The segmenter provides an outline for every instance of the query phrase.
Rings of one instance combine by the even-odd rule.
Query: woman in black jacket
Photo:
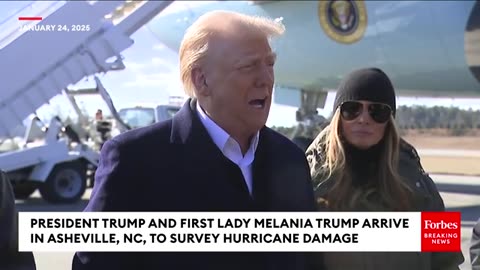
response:
[[[445,211],[444,204],[434,183],[422,169],[414,148],[400,138],[394,120],[396,104],[396,97],[392,83],[384,72],[376,68],[367,68],[354,71],[341,82],[335,99],[334,112],[331,122],[319,135],[308,148],[306,153],[311,169],[319,211]],[[380,270],[387,269],[411,270],[442,269],[456,269],[464,261],[462,253],[423,253],[401,252],[362,252],[358,253],[340,252],[327,252],[322,254],[324,265],[327,270],[337,269],[341,270],[356,269]]]

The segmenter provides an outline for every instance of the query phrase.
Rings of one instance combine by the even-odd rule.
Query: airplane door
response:
[[[480,1],[476,1],[475,4],[470,13],[465,32],[465,52],[466,60],[471,71],[480,84]]]
[[[389,69],[387,70],[397,88],[404,90],[412,90],[412,93],[419,93],[423,91],[438,91],[438,96],[453,91],[460,93],[474,92],[478,85],[471,75],[465,60],[464,46],[465,40],[464,35],[467,19],[474,2],[470,1],[438,1],[434,2],[426,1],[376,1],[377,5],[375,12],[376,21],[377,37],[388,62]]]

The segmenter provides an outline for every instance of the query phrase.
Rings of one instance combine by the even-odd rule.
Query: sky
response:
[[[163,45],[146,27],[142,28],[131,36],[135,43],[122,53],[126,69],[121,71],[113,71],[99,77],[105,87],[109,92],[117,110],[126,107],[138,104],[144,104],[167,103],[169,96],[182,96],[183,92],[179,78],[178,55]],[[398,105],[456,106],[466,109],[471,108],[480,111],[480,99],[443,99],[421,98],[408,98],[400,97],[397,101]],[[295,113],[297,108],[274,104],[273,103],[267,125],[286,126],[291,126],[295,124]],[[14,21],[19,15],[34,16],[32,12],[25,14],[15,14],[18,10],[32,3],[25,1],[0,1],[0,23],[11,16]],[[49,106],[42,107],[38,112],[40,117],[49,115],[61,109],[64,114],[74,114],[66,98],[62,96],[54,97]],[[91,96],[77,99],[80,106],[86,109],[91,116],[97,109],[108,110],[102,99],[96,96]],[[172,12],[183,9],[186,5],[194,8],[198,3],[186,1],[176,1],[163,12]],[[335,93],[330,93],[327,99],[327,106],[322,110],[318,112],[327,118],[331,114]],[[85,79],[71,88],[94,87],[94,82],[91,77],[89,81]]]

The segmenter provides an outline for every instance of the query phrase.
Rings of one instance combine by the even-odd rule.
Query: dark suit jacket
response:
[[[15,206],[15,197],[9,180],[4,172],[0,171],[0,269],[5,270],[32,270],[36,269],[34,258],[32,252],[18,252],[18,237],[17,212]]]
[[[86,211],[314,211],[314,200],[308,165],[303,152],[288,139],[266,127],[261,130],[253,167],[253,198],[249,194],[240,169],[223,155],[209,136],[198,117],[195,108],[195,100],[189,100],[172,120],[167,121],[124,133],[107,142],[103,147],[99,166],[97,170],[94,189]],[[300,270],[305,269],[305,254],[279,253],[172,253],[77,253],[73,261],[73,270],[130,269],[206,270],[245,269],[252,270],[269,269],[284,270],[290,269]]]
[[[472,266],[472,270],[480,270],[480,219],[479,219],[476,224],[473,230],[472,234],[470,250],[470,254]]]

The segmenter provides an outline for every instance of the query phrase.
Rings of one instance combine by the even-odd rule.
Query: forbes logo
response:
[[[435,222],[431,220],[425,220],[424,223],[424,229],[435,229],[433,230],[440,229],[450,229],[450,230],[459,228],[459,224],[456,222],[445,222],[442,220],[439,222]]]
[[[461,235],[460,237],[461,229],[461,212],[421,212],[422,225],[421,230],[422,235],[421,248],[422,252],[461,252]]]

